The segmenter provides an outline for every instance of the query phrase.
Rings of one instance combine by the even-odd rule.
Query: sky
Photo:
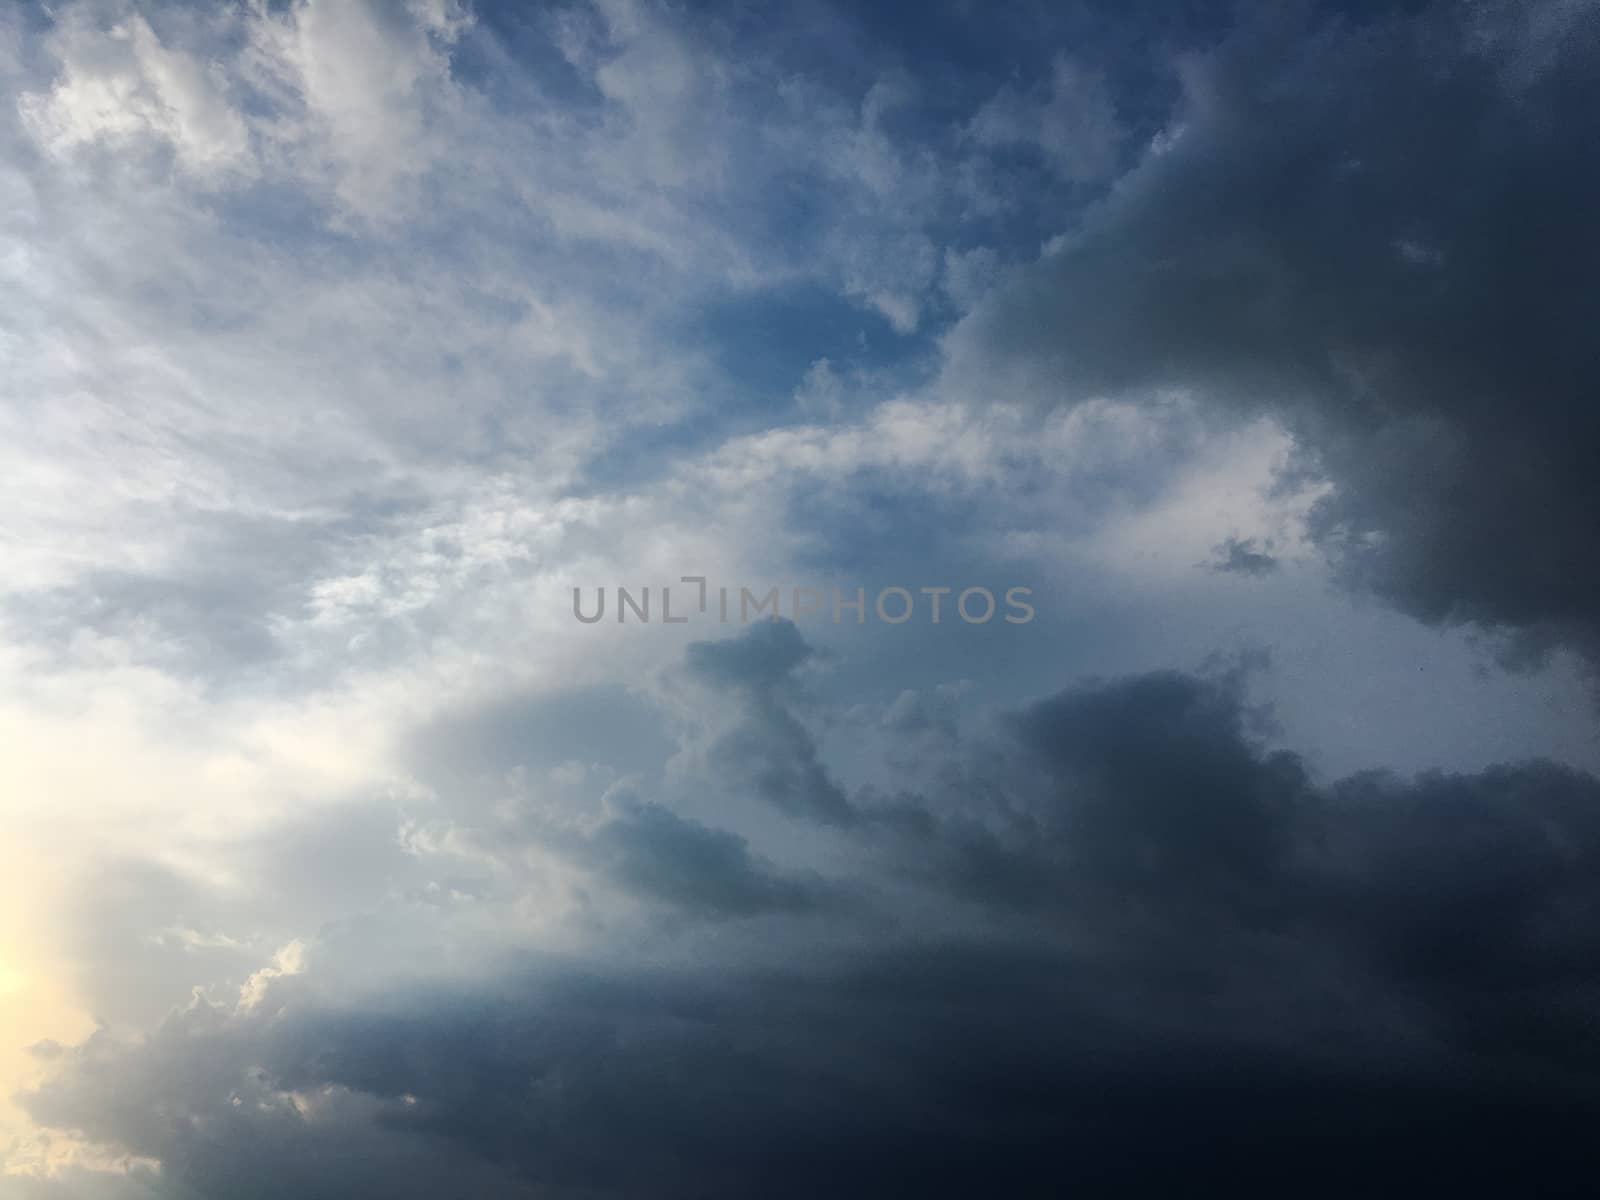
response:
[[[1586,1194],[1586,1140],[1600,1111],[1600,406],[1600,156],[1600,7],[1586,0],[1449,3],[907,3],[429,0],[59,0],[0,12],[0,1200],[436,1200],[955,1196]]]

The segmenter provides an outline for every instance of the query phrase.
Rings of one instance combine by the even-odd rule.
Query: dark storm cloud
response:
[[[1591,462],[1600,433],[1600,364],[1592,345],[1600,314],[1600,244],[1593,219],[1600,198],[1600,11],[1591,4],[1440,5],[1343,19],[1307,4],[1259,8],[1212,50],[1179,60],[1183,94],[1164,144],[1067,229],[1060,246],[981,304],[951,336],[950,379],[982,395],[1031,395],[1047,405],[1166,387],[1191,388],[1238,412],[1278,414],[1337,487],[1313,513],[1313,533],[1351,578],[1428,622],[1471,622],[1523,632],[1536,643],[1563,637],[1592,655],[1600,644],[1600,547],[1592,514],[1600,509],[1600,475]]]
[[[1118,1023],[1084,1010],[1073,975],[1061,959],[969,949],[912,952],[815,976],[696,978],[623,969],[577,972],[550,965],[489,995],[430,995],[359,1015],[288,1007],[272,1023],[239,1030],[199,1013],[175,1021],[156,1045],[92,1073],[101,1109],[156,1101],[205,1120],[151,1121],[146,1145],[162,1149],[195,1194],[249,1197],[460,1194],[586,1196],[1055,1195],[1088,1187],[1090,1194],[1153,1195],[1173,1186],[1276,1185],[1299,1194],[1342,1195],[1358,1180],[1382,1187],[1537,1184],[1578,1161],[1576,1120],[1596,1110],[1551,1092],[1540,1100],[1514,1078],[1492,1093],[1481,1086],[1492,1074],[1422,1067],[1377,1074],[1334,1065],[1321,1055],[1267,1057],[1246,1047],[1206,1047],[1175,1037],[1131,1047]],[[268,1085],[323,1099],[321,1110],[302,1119]]]
[[[340,1000],[319,990],[320,966],[270,981],[255,1006],[233,1009],[196,1000],[141,1043],[99,1037],[59,1055],[57,1078],[25,1101],[35,1118],[162,1159],[172,1195],[426,1196],[455,1170],[484,1195],[693,1196],[1169,1194],[1172,1188],[1231,1186],[1313,1195],[1502,1187],[1528,1194],[1576,1180],[1588,1127],[1600,1114],[1600,1064],[1592,1036],[1600,962],[1600,780],[1550,764],[1505,765],[1476,775],[1364,776],[1318,785],[1295,755],[1260,746],[1238,673],[1214,679],[1164,672],[1075,687],[1014,714],[983,740],[938,739],[951,770],[933,773],[965,800],[919,791],[855,797],[849,830],[874,878],[898,878],[922,898],[908,909],[836,910],[834,948],[753,961],[715,937],[649,968],[613,955],[526,961],[487,983]],[[823,885],[778,878],[737,839],[645,803],[620,800],[582,849],[622,886],[716,918],[814,903]],[[697,670],[744,695],[775,695],[808,651],[796,634],[777,627],[690,653]]]

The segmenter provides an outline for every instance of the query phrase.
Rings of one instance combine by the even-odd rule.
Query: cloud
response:
[[[617,683],[585,687],[571,686],[525,694],[498,695],[483,702],[439,715],[411,734],[407,754],[418,775],[439,788],[458,786],[473,777],[499,778],[517,769],[556,767],[564,763],[599,764],[625,774],[654,770],[676,749],[658,709]]]
[[[1246,539],[1230,537],[1214,548],[1213,571],[1249,575],[1261,575],[1276,570],[1279,564],[1277,558],[1270,553],[1270,543],[1264,549],[1254,538]]]
[[[734,786],[748,789],[785,814],[834,825],[848,824],[855,818],[850,802],[821,761],[815,739],[796,712],[791,676],[813,653],[791,620],[757,622],[738,638],[689,645],[685,672],[692,678],[735,692],[741,703],[740,716],[732,728],[720,734],[706,751],[716,775]]]
[[[1272,412],[1295,434],[1308,460],[1336,485],[1313,512],[1313,535],[1349,578],[1427,622],[1466,622],[1595,649],[1594,478],[1579,448],[1594,439],[1586,396],[1595,387],[1583,330],[1594,322],[1588,217],[1600,188],[1593,158],[1579,149],[1594,139],[1594,13],[1589,6],[1491,5],[1467,9],[1444,6],[1339,20],[1303,6],[1259,14],[1178,65],[1183,94],[1165,133],[1101,201],[1064,220],[1051,254],[1012,276],[959,324],[948,341],[952,386],[1009,391],[1048,406],[1164,388],[1188,389],[1237,414]],[[1569,37],[1543,32],[1559,20]]]
[[[55,1078],[25,1100],[36,1119],[162,1162],[161,1194],[427,1195],[426,1185],[461,1170],[489,1195],[811,1195],[823,1182],[843,1195],[967,1194],[983,1180],[1016,1192],[1118,1182],[1119,1190],[1295,1179],[1311,1195],[1332,1195],[1426,1153],[1432,1173],[1461,1186],[1519,1171],[1526,1187],[1567,1178],[1600,1105],[1595,1058],[1574,1051],[1593,1012],[1600,780],[1537,762],[1466,775],[1357,776],[1320,786],[1294,755],[1261,746],[1236,674],[1210,679],[1167,672],[1078,686],[1014,713],[981,737],[940,739],[962,801],[959,820],[931,792],[859,797],[855,836],[881,912],[834,908],[823,947],[793,932],[757,958],[745,940],[706,940],[687,928],[640,963],[624,944],[594,943],[583,956],[522,954],[476,982],[348,989],[329,969],[346,934],[335,931],[250,981],[248,1003],[197,999],[138,1040],[101,1036],[57,1055]],[[739,839],[620,795],[602,822],[567,851],[601,866],[612,884],[715,919],[810,901],[757,865]],[[767,665],[788,634],[723,645],[724,686],[770,688],[786,674]]]
[[[450,72],[449,48],[471,20],[455,3],[411,3],[392,9],[366,3],[334,4],[315,2],[292,6],[280,16],[254,22],[249,33],[266,89],[287,87],[302,107],[304,125],[287,127],[328,162],[334,177],[334,189],[343,208],[358,218],[382,221],[411,198],[404,194],[444,156],[443,134],[460,103]]]
[[[772,5],[712,15],[647,0],[524,6],[294,2],[192,12],[155,3],[64,4],[1,18],[0,235],[4,553],[0,785],[15,818],[0,914],[0,1022],[39,1048],[16,1073],[37,1128],[1,1135],[0,1188],[54,1197],[982,1195],[1522,1188],[1565,1182],[1599,1110],[1593,1053],[1600,786],[1577,673],[1481,674],[1470,628],[1587,645],[1586,407],[1593,12],[1579,4],[1266,12],[931,7],[886,37],[884,13]],[[732,587],[795,586],[1034,585],[1039,620],[1024,627],[756,620],[743,630],[571,620],[572,586],[674,587],[686,571]],[[1393,607],[1327,594],[1327,561]]]
[[[613,791],[605,798],[609,815],[580,841],[575,856],[596,866],[611,883],[647,900],[703,917],[747,916],[765,912],[793,912],[831,909],[840,898],[817,876],[785,876],[751,854],[745,839],[682,817],[657,804],[637,800],[626,793]]]
[[[1070,181],[1092,183],[1113,173],[1124,134],[1104,80],[1064,56],[1055,57],[1048,87],[1041,96],[1025,96],[1008,83],[973,116],[966,130],[979,144],[989,147],[1027,146],[1041,154],[1048,167]]]
[[[149,139],[168,144],[182,169],[204,179],[225,171],[254,172],[247,125],[228,97],[225,81],[190,52],[165,44],[143,15],[131,12],[102,34],[82,20],[83,8],[69,9],[56,42],[63,72],[48,91],[23,93],[17,104],[24,123],[42,145],[55,154],[66,154],[85,144]]]

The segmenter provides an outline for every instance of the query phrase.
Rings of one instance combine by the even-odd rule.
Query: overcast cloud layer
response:
[[[0,1196],[22,1200],[896,1196],[1585,1194],[1600,1096],[1600,546],[1597,541],[1600,8],[1581,1],[1449,4],[664,5],[239,0],[222,6],[68,0],[0,15],[0,805]],[[617,588],[652,593],[651,621],[624,619]],[[962,590],[982,587],[996,615],[972,621]],[[777,587],[780,619],[740,610]]]

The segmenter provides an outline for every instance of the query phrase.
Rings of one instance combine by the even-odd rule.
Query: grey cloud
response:
[[[245,922],[238,906],[228,905],[204,882],[161,864],[127,859],[93,864],[92,883],[76,893],[64,949],[82,995],[95,1020],[125,1027],[146,1027],[182,1001],[196,981],[247,974],[261,947],[235,940]]]
[[[792,672],[815,654],[791,620],[757,622],[738,638],[694,643],[686,650],[687,668],[692,675],[711,683],[745,689],[752,694],[768,695],[778,691],[788,680]]]
[[[254,1023],[230,1021],[223,1010],[199,1000],[171,1016],[143,1041],[129,1046],[100,1033],[75,1052],[77,1075],[72,1083],[34,1098],[30,1106],[42,1122],[72,1129],[89,1138],[143,1146],[162,1160],[160,1176],[134,1175],[149,1191],[132,1192],[165,1200],[191,1200],[220,1193],[258,1200],[293,1194],[332,1200],[375,1185],[385,1194],[424,1200],[461,1188],[474,1196],[527,1197],[532,1189],[499,1168],[440,1139],[399,1136],[386,1126],[404,1102],[394,1094],[380,1099],[338,1087],[312,1084],[296,1095],[277,1087],[279,1055],[295,1034],[287,1029],[268,1032],[267,1043],[238,1035]],[[337,1073],[350,1054],[325,1031],[293,1047],[307,1060],[324,1059]]]
[[[1237,537],[1230,537],[1213,549],[1215,557],[1211,564],[1212,569],[1219,572],[1249,575],[1262,575],[1278,569],[1278,559],[1270,553],[1270,545],[1264,548],[1254,539],[1241,539]]]
[[[795,710],[792,674],[814,654],[791,621],[759,621],[736,639],[690,644],[685,670],[692,679],[734,691],[744,706],[740,721],[712,744],[707,754],[723,781],[730,786],[748,789],[783,813],[838,827],[852,823],[856,815],[846,794],[822,762],[816,740]]]
[[[376,546],[418,515],[421,501],[398,491],[387,495],[352,493],[336,500],[337,515],[284,516],[179,507],[154,511],[146,505],[130,506],[126,514],[140,529],[179,531],[179,542],[166,556],[168,562],[141,569],[104,566],[87,570],[67,584],[40,591],[15,592],[0,599],[0,615],[17,637],[63,645],[85,631],[126,640],[139,660],[224,681],[243,668],[273,665],[290,653],[280,634],[309,618],[317,584],[367,564]]]
[[[739,917],[829,910],[844,897],[817,875],[785,873],[752,851],[746,838],[682,815],[654,800],[652,782],[680,747],[669,735],[669,712],[620,686],[606,685],[508,697],[437,717],[413,733],[409,753],[419,776],[450,796],[437,827],[464,835],[478,852],[518,875],[523,851],[535,844],[591,874],[598,883],[650,903],[665,920]],[[818,784],[838,792],[819,764],[809,736],[780,700],[791,670],[812,653],[793,628],[762,625],[742,639],[689,646],[689,675],[733,692],[743,702],[754,693],[764,697],[763,706],[711,748],[711,761],[780,804],[791,787]]]
[[[981,144],[989,147],[1028,146],[1041,154],[1048,167],[1071,182],[1094,182],[1112,173],[1117,164],[1120,146],[1125,137],[1103,77],[1060,55],[1054,60],[1047,95],[1025,96],[1009,84],[979,110],[968,125],[968,133]]]
[[[683,817],[658,804],[627,798],[611,797],[612,815],[576,844],[576,857],[598,868],[609,881],[631,893],[700,917],[749,916],[769,912],[826,911],[836,907],[843,896],[817,875],[784,875],[752,853],[744,838]]]
[[[147,1027],[179,1003],[196,987],[238,987],[284,943],[337,921],[427,899],[430,884],[464,894],[487,889],[482,867],[451,860],[425,861],[406,851],[401,839],[409,816],[402,804],[351,798],[211,847],[207,875],[158,861],[136,858],[88,859],[74,872],[62,949],[86,1006],[96,1020],[115,1030]],[[430,811],[419,802],[417,817]]]
[[[1294,756],[1259,746],[1236,681],[1161,673],[1077,687],[1014,714],[995,746],[947,744],[969,762],[969,828],[988,831],[987,847],[909,792],[898,803],[924,812],[920,888],[991,915],[978,928],[918,905],[889,922],[840,920],[836,947],[757,967],[724,942],[697,940],[645,967],[598,948],[586,958],[532,959],[478,984],[393,991],[340,1001],[308,975],[275,979],[252,1010],[192,1004],[139,1043],[100,1038],[63,1054],[56,1080],[25,1100],[34,1116],[163,1159],[168,1194],[428,1195],[421,1183],[460,1169],[489,1195],[642,1196],[968,1195],[988,1187],[1014,1194],[1169,1194],[1175,1186],[1344,1195],[1360,1182],[1433,1188],[1556,1188],[1575,1177],[1600,1100],[1600,1062],[1581,1050],[1596,988],[1600,780],[1548,764],[1508,765],[1472,776],[1359,777],[1319,786]],[[646,806],[625,807],[596,844],[624,880],[684,896],[682,870],[704,867],[708,890],[750,878],[737,841]],[[880,811],[855,827],[870,854],[909,856],[916,843]]]
[[[1433,5],[1342,19],[1309,5],[1261,9],[1209,50],[1179,60],[1183,96],[1162,143],[1065,231],[1054,252],[1012,276],[952,333],[947,383],[985,394],[1027,395],[1052,406],[1098,394],[1193,388],[1238,414],[1273,412],[1299,437],[1312,464],[1336,484],[1313,514],[1313,533],[1350,578],[1428,622],[1471,622],[1594,649],[1597,630],[1594,512],[1600,505],[1587,451],[1599,435],[1593,403],[1596,252],[1590,215],[1600,200],[1600,169],[1589,149],[1597,135],[1596,9],[1586,4]]]
[[[855,819],[849,800],[820,760],[814,738],[790,711],[768,700],[743,724],[721,738],[710,750],[711,761],[731,781],[739,781],[777,809],[789,815],[837,825],[849,824]]]
[[[6,1176],[6,1182],[15,1200],[171,1200],[174,1196],[189,1200],[192,1195],[176,1190],[162,1180],[158,1170],[147,1164],[131,1164],[126,1171],[101,1171],[79,1165],[67,1166],[50,1177],[18,1173]],[[5,1165],[5,1156],[0,1153],[0,1168]]]
[[[624,773],[657,771],[676,748],[660,712],[647,701],[615,683],[495,697],[465,710],[440,714],[416,729],[408,740],[408,759],[419,774],[444,786],[462,787],[469,779],[501,776],[518,768],[547,768],[571,761],[600,764]]]

